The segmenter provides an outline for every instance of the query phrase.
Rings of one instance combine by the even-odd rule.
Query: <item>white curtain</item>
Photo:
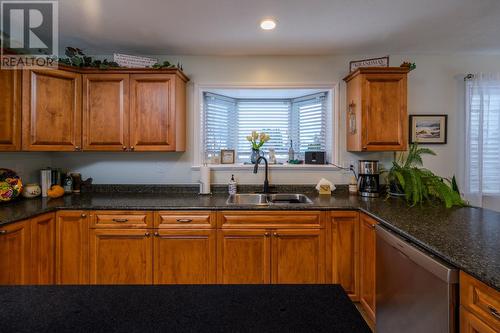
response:
[[[473,205],[483,207],[486,201],[500,199],[500,74],[473,74],[466,77],[466,113],[465,170],[465,197]]]

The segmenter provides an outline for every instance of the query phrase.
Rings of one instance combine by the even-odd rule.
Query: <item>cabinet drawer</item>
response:
[[[180,228],[185,229],[189,228],[204,229],[215,228],[215,214],[210,211],[162,211],[155,213],[155,228],[164,228],[175,229]]]
[[[478,317],[497,331],[500,331],[500,292],[497,291],[463,272],[460,272],[460,301],[461,305],[467,308],[470,312]]]
[[[153,225],[153,212],[137,211],[95,211],[92,215],[92,219],[91,228],[121,228],[119,229],[128,228],[151,228]]]
[[[322,216],[321,212],[317,211],[264,211],[260,212],[252,211],[239,211],[235,212],[231,211],[218,212],[218,226],[223,229],[242,228],[279,228],[283,227],[292,228],[324,228],[324,219],[321,218]]]

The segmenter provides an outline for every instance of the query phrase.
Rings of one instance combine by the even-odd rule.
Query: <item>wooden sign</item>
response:
[[[351,72],[352,72],[361,67],[389,67],[389,56],[385,56],[387,57],[374,58],[361,60],[352,61],[349,63],[350,71]]]
[[[114,57],[114,61],[120,65],[120,66],[130,68],[142,68],[151,67],[155,64],[158,63],[158,59],[130,55],[120,54],[116,54],[115,52]]]

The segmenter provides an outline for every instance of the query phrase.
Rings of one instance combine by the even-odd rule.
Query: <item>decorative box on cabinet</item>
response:
[[[347,151],[402,151],[407,149],[408,131],[407,104],[407,77],[408,69],[399,67],[370,67],[368,68],[361,68],[349,74],[344,80],[347,84],[347,97],[346,101],[347,111],[346,117]]]

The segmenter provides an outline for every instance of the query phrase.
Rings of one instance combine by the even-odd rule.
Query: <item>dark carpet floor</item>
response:
[[[200,286],[184,285],[170,286],[36,286],[0,287],[0,332],[371,332],[359,313],[342,288],[337,285],[207,285]]]

